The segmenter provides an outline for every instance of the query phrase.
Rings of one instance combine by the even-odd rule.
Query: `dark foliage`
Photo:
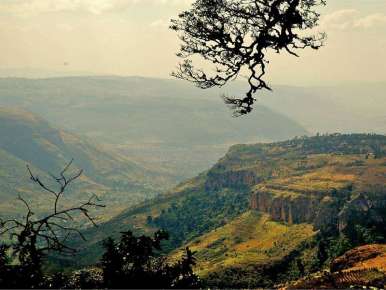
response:
[[[180,14],[178,20],[172,20],[171,29],[180,33],[180,38],[183,43],[178,54],[184,60],[172,75],[178,78],[190,81],[203,89],[224,85],[229,81],[235,79],[245,69],[248,73],[249,90],[244,98],[233,98],[225,97],[225,102],[235,109],[235,116],[250,113],[255,100],[254,95],[258,90],[270,88],[263,78],[266,72],[267,61],[267,53],[271,50],[277,53],[284,51],[297,57],[295,50],[309,48],[317,49],[321,47],[326,34],[310,35],[305,35],[304,31],[308,31],[317,26],[320,15],[314,10],[317,6],[325,4],[324,0],[196,0],[192,5],[191,9]],[[198,56],[215,66],[215,73],[211,76],[201,69],[196,69],[193,65],[192,56]]]
[[[106,250],[101,261],[101,267],[103,271],[103,286],[107,288],[119,289],[128,288],[134,289],[143,288],[151,289],[158,288],[175,288],[182,289],[199,287],[199,279],[193,272],[192,268],[195,264],[194,254],[188,247],[181,260],[174,264],[167,263],[164,257],[160,255],[162,241],[168,239],[168,234],[163,231],[157,231],[153,237],[142,236],[138,237],[134,236],[131,231],[122,233],[120,242],[116,243],[110,238],[106,240],[104,245]]]
[[[173,236],[166,247],[172,249],[181,245],[184,241],[189,240],[211,230],[224,225],[228,221],[234,218],[243,212],[248,209],[248,191],[244,190],[236,191],[204,191],[194,192],[186,197],[181,203],[174,203],[167,209],[162,211],[160,215],[148,220],[152,225],[165,229]]]

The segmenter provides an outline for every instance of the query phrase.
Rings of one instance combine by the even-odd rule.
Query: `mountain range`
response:
[[[230,86],[220,90],[200,90],[180,81],[137,77],[89,76],[40,79],[6,78],[0,79],[0,106],[19,107],[42,116],[55,126],[87,137],[96,142],[153,168],[177,176],[179,181],[192,177],[213,165],[233,144],[266,141],[278,141],[309,134],[338,132],[342,133],[369,132],[386,134],[386,123],[384,111],[386,107],[383,94],[386,88],[386,84],[354,84],[329,87],[303,87],[273,86],[273,92],[259,95],[257,105],[253,113],[242,118],[231,118],[232,112],[224,105],[220,95],[225,92],[229,95],[240,95],[246,86],[241,82],[233,82]]]

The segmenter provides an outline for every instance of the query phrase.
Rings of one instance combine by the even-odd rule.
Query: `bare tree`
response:
[[[244,68],[249,73],[248,79],[249,89],[245,97],[240,98],[230,97],[224,97],[225,102],[235,110],[234,116],[246,114],[252,111],[252,106],[256,100],[254,94],[260,89],[272,90],[263,78],[266,73],[267,59],[267,52],[271,50],[277,53],[284,51],[297,57],[296,50],[309,47],[315,49],[320,49],[326,36],[324,33],[305,35],[304,31],[311,30],[317,26],[320,15],[315,11],[316,7],[326,4],[324,0],[195,0],[190,10],[182,12],[177,19],[173,20],[170,28],[178,32],[182,41],[178,56],[184,59],[179,65],[176,72],[171,73],[174,77],[192,82],[197,86],[203,89],[225,85],[228,81],[236,79]],[[192,56],[198,56],[215,66],[215,72],[210,75],[202,69],[196,69],[192,60]]]
[[[59,252],[65,254],[73,254],[77,250],[69,246],[65,243],[72,234],[76,234],[85,239],[80,229],[72,225],[75,215],[80,215],[96,226],[95,219],[90,214],[91,209],[106,207],[100,203],[97,196],[93,194],[85,201],[76,206],[60,207],[60,201],[71,183],[72,183],[81,176],[83,171],[81,170],[72,175],[67,173],[72,164],[72,159],[57,176],[51,175],[54,182],[58,184],[58,188],[55,189],[43,182],[38,176],[34,175],[29,166],[27,168],[30,175],[30,179],[42,189],[53,196],[52,211],[42,217],[38,217],[33,211],[29,203],[19,195],[18,200],[22,202],[26,208],[26,214],[22,220],[14,219],[0,220],[0,236],[9,233],[11,238],[15,243],[13,247],[14,254],[17,255],[21,264],[32,265],[37,269],[41,262],[42,257],[51,251]]]

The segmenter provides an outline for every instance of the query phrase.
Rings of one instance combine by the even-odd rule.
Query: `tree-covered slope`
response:
[[[319,263],[314,233],[332,227],[349,235],[353,244],[383,240],[382,229],[386,223],[384,202],[386,178],[386,137],[381,135],[368,135],[364,134],[342,135],[336,134],[295,139],[285,142],[235,146],[212,168],[195,178],[183,183],[167,194],[146,202],[140,206],[129,209],[110,221],[85,232],[89,242],[83,244],[75,241],[81,249],[79,262],[87,263],[96,260],[100,254],[101,241],[108,235],[117,236],[120,231],[131,229],[135,231],[149,233],[158,228],[163,228],[170,232],[171,238],[165,248],[169,251],[188,245],[198,250],[198,269],[210,283],[227,276],[233,281],[238,274],[248,278],[260,268],[260,278],[281,268],[284,275],[269,277],[265,286],[272,286],[274,282],[282,281],[288,273],[294,279],[300,272],[291,272],[291,268],[298,269],[293,265],[295,256],[308,272],[316,271]],[[248,287],[244,279],[241,284],[231,284],[236,287]],[[284,233],[292,236],[289,240],[282,237]]]
[[[15,200],[18,194],[25,194],[43,209],[47,207],[49,196],[41,192],[29,182],[29,175],[25,165],[30,165],[34,171],[47,182],[50,180],[49,174],[58,174],[70,160],[74,159],[74,169],[84,169],[84,174],[79,183],[74,186],[68,194],[67,199],[69,203],[72,199],[87,198],[87,192],[93,192],[99,195],[108,205],[108,217],[122,209],[135,203],[154,196],[175,182],[174,178],[143,167],[123,156],[107,151],[85,139],[65,131],[54,128],[45,120],[29,112],[20,109],[0,108],[0,185],[1,211],[3,215],[15,213],[17,206]]]

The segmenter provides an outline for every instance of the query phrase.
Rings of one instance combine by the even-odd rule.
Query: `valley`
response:
[[[39,176],[50,186],[57,187],[50,175],[59,173],[70,160],[74,158],[74,164],[70,173],[82,169],[84,173],[80,180],[75,184],[65,196],[65,203],[70,204],[88,198],[91,193],[95,194],[108,206],[100,214],[100,220],[105,220],[117,214],[124,209],[148,198],[152,198],[175,183],[174,176],[148,169],[131,160],[126,157],[101,148],[89,140],[63,130],[55,128],[39,116],[20,109],[0,108],[0,200],[1,198],[0,209],[2,216],[22,216],[24,212],[23,204],[16,200],[19,194],[28,199],[38,212],[44,212],[48,210],[52,202],[50,195],[31,183],[26,165],[31,166],[32,171]]]
[[[30,165],[33,172],[50,185],[51,174],[59,172],[70,160],[74,159],[73,172],[82,168],[85,175],[66,193],[62,206],[69,205],[84,199],[91,193],[95,193],[107,207],[96,212],[98,227],[80,222],[85,241],[78,236],[72,236],[68,243],[79,250],[75,257],[50,256],[50,268],[83,269],[98,262],[103,252],[103,244],[107,237],[118,238],[122,232],[130,230],[139,235],[151,235],[162,228],[171,235],[162,245],[163,254],[170,263],[181,260],[183,251],[187,246],[194,252],[197,263],[194,270],[208,287],[248,288],[257,286],[272,287],[279,285],[303,285],[302,277],[325,277],[318,272],[327,267],[336,257],[357,246],[385,242],[383,230],[385,225],[384,206],[386,175],[386,140],[381,111],[364,108],[376,112],[370,117],[365,114],[360,125],[353,121],[342,105],[344,99],[323,98],[305,88],[280,88],[278,95],[264,96],[252,115],[247,118],[229,118],[229,112],[218,97],[219,91],[202,94],[173,81],[139,78],[97,77],[75,77],[37,80],[19,79],[0,79],[0,200],[1,216],[23,218],[23,204],[15,202],[19,193],[29,201],[38,214],[47,212],[52,201],[30,182],[26,165]],[[325,111],[335,103],[335,118],[325,122],[297,104],[313,102]],[[382,134],[318,134],[308,137],[313,132],[328,132],[333,124],[342,124],[340,131],[370,130],[365,126],[375,118],[377,123],[373,130]],[[349,110],[360,112],[360,103],[354,102]],[[331,88],[319,88],[327,96],[332,94]],[[240,85],[236,82],[231,91],[237,93]],[[380,94],[374,89],[374,103]],[[361,279],[368,279],[367,269]],[[319,278],[312,278],[315,283],[322,283]]]
[[[179,182],[192,177],[209,168],[226,153],[229,147],[235,144],[278,141],[316,133],[353,133],[368,132],[386,134],[384,112],[385,105],[383,95],[386,87],[384,83],[343,85],[320,87],[304,87],[274,86],[274,92],[260,94],[255,111],[247,117],[239,118],[231,118],[231,112],[222,102],[223,89],[201,90],[190,85],[173,80],[137,77],[94,76],[41,79],[9,78],[0,79],[0,106],[9,107],[18,107],[36,114],[46,119],[54,126],[86,137],[109,150],[122,154],[142,164],[174,176]],[[244,86],[243,82],[233,82],[224,89],[230,95],[239,95],[243,90]]]

